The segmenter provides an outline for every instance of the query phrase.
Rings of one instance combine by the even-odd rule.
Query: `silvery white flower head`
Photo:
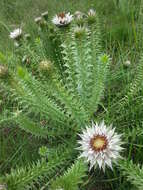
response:
[[[11,39],[19,39],[17,38],[21,37],[22,33],[22,29],[20,28],[15,29],[13,32],[10,32],[10,35],[9,35]]]
[[[94,9],[90,9],[88,12],[88,16],[95,16],[96,15],[96,11]]]
[[[62,13],[56,15],[52,20],[53,23],[57,26],[66,26],[71,23],[71,22],[73,19],[73,15],[69,14],[71,13],[66,13],[62,12]]]
[[[91,127],[86,127],[86,129],[84,129],[82,134],[78,135],[82,138],[78,142],[80,145],[81,146],[77,148],[82,151],[80,157],[83,157],[86,161],[90,163],[90,170],[94,165],[96,168],[97,164],[101,170],[102,168],[104,172],[105,171],[105,167],[106,165],[112,169],[112,162],[116,162],[118,160],[117,159],[121,158],[120,153],[123,148],[120,146],[124,143],[121,140],[121,135],[119,135],[115,132],[115,128],[114,127],[113,129],[111,124],[108,128],[104,123],[104,121],[103,120],[100,124],[96,123],[95,125],[93,122]]]

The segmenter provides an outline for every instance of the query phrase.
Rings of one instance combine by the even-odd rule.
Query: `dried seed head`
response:
[[[39,65],[39,70],[42,72],[44,72],[49,71],[47,72],[52,71],[53,67],[53,65],[50,60],[44,60],[40,62]]]
[[[104,55],[100,56],[99,60],[101,60],[99,61],[105,64],[107,64],[110,60],[109,56],[106,54],[102,54]]]
[[[130,60],[125,61],[124,64],[123,62],[124,66],[129,67],[131,64]]]
[[[96,16],[96,11],[94,9],[90,9],[88,12],[88,16]]]
[[[8,76],[8,68],[5,66],[0,64],[0,78],[4,78]]]
[[[40,156],[45,157],[48,155],[49,151],[47,147],[45,146],[43,146],[39,148],[39,152]]]
[[[84,24],[84,18],[87,16],[85,14],[79,11],[77,11],[74,13],[75,21],[76,23],[81,26]]]

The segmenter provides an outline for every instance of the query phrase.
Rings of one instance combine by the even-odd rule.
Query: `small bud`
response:
[[[0,78],[4,78],[8,76],[8,68],[6,66],[2,65],[0,65]]]
[[[132,63],[128,60],[123,63],[125,65],[123,66],[129,67],[131,64]]]
[[[88,12],[88,16],[96,16],[96,11],[92,9],[91,8]]]
[[[86,35],[87,31],[88,31],[87,28],[81,26],[77,26],[76,28],[75,26],[74,33],[74,34],[76,38],[80,38]]]
[[[48,19],[48,11],[44,12],[40,15],[46,20]]]
[[[75,20],[77,24],[81,26],[82,24],[83,26],[84,22],[85,14],[79,11],[76,11],[74,14]]]
[[[105,54],[100,57],[100,61],[105,64],[109,62],[109,60],[110,60],[108,55]]]
[[[45,146],[43,146],[39,148],[39,152],[40,156],[44,157],[48,156],[48,152],[49,152],[47,147]]]
[[[87,16],[87,20],[89,24],[91,24],[95,22],[96,18],[96,11],[95,11],[92,9],[91,8],[88,12]]]
[[[45,61],[41,61],[39,65],[39,70],[44,72],[48,71],[48,72],[52,70],[53,69],[53,65],[50,60],[43,60]]]

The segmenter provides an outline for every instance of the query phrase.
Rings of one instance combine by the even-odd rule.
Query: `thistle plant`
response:
[[[34,45],[27,45],[23,44],[21,50],[28,52],[30,59],[30,67],[24,66],[19,62],[19,57],[15,57],[15,62],[9,67],[7,81],[1,79],[1,84],[3,91],[7,92],[7,96],[17,108],[16,111],[9,110],[9,117],[7,117],[12,125],[16,125],[23,130],[37,138],[46,140],[46,148],[41,148],[40,151],[42,158],[31,164],[20,168],[12,169],[10,173],[5,175],[0,178],[0,184],[6,184],[7,190],[42,189],[49,189],[53,190],[57,189],[74,190],[84,186],[83,180],[87,178],[89,168],[87,163],[85,162],[84,157],[88,157],[93,167],[97,161],[98,165],[104,169],[106,164],[111,167],[111,162],[120,157],[119,154],[121,147],[120,136],[114,133],[114,129],[106,129],[103,123],[96,128],[87,130],[87,136],[93,136],[91,139],[86,138],[85,127],[90,125],[95,119],[95,115],[97,112],[99,103],[104,95],[104,90],[106,82],[107,73],[109,72],[110,58],[102,49],[99,23],[97,14],[92,9],[85,19],[85,23],[81,28],[73,22],[66,32],[66,36],[60,45],[62,64],[62,70],[58,68],[55,59],[51,60],[45,50],[41,39],[35,41]],[[81,152],[85,150],[86,146],[90,145],[95,155],[87,155],[85,156],[84,152],[82,154],[83,159],[79,159],[80,153],[77,149],[79,141],[82,146]],[[64,17],[66,16],[71,20],[72,16],[63,14],[57,15],[53,22],[57,25],[69,24]],[[83,133],[82,140],[79,140],[79,135]],[[95,154],[99,158],[96,160]],[[61,26],[60,30],[64,29]],[[88,132],[92,131],[91,135]],[[89,142],[86,144],[86,139]],[[86,154],[91,153],[87,151]],[[60,24],[57,24],[58,20]]]
[[[121,136],[116,134],[114,128],[113,130],[111,126],[109,127],[105,127],[107,126],[103,123],[105,122],[103,120],[102,123],[100,125],[96,124],[96,126],[93,122],[92,127],[87,127],[86,130],[83,131],[83,134],[80,134],[81,139],[79,142],[80,146],[79,149],[82,150],[82,153],[80,157],[85,157],[87,160],[87,162],[90,162],[90,169],[94,166],[99,165],[100,170],[102,168],[105,172],[105,167],[106,165],[112,169],[112,161],[117,161],[120,157],[119,153],[121,152],[122,148],[121,146],[122,142],[120,138]]]
[[[54,23],[52,24],[56,24],[55,25],[60,27],[69,25],[73,18],[72,19],[73,16],[69,14],[71,13],[66,13],[62,12],[63,13],[60,13],[54,17],[52,21]]]

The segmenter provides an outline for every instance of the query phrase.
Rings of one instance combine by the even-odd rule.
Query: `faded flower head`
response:
[[[88,12],[88,16],[95,16],[96,15],[96,11],[94,9],[90,9]]]
[[[81,19],[85,16],[84,15],[82,12],[78,11],[77,10],[74,14],[74,17],[77,19]]]
[[[98,165],[101,170],[102,167],[103,171],[105,171],[105,167],[106,165],[112,169],[112,162],[116,162],[118,158],[121,158],[120,153],[123,148],[120,146],[123,144],[120,138],[121,138],[121,135],[119,135],[115,132],[115,128],[112,128],[111,124],[108,128],[104,123],[104,121],[103,121],[99,124],[95,123],[97,124],[92,123],[92,126],[85,129],[82,134],[78,135],[82,138],[77,142],[81,145],[80,146],[78,149],[82,151],[80,157],[82,157],[86,159],[86,161],[90,163],[90,170],[93,166],[97,166]]]
[[[128,60],[124,62],[124,66],[129,67],[131,64],[130,60]]]
[[[73,19],[73,15],[69,14],[71,13],[65,13],[64,12],[57,14],[52,20],[52,22],[57,26],[66,26],[71,23],[71,22]]]
[[[110,57],[106,54],[102,54],[104,55],[100,56],[99,61],[100,59],[100,62],[105,64],[109,62],[110,61]]]
[[[76,38],[80,38],[84,36],[85,36],[88,31],[88,29],[86,27],[82,26],[76,26],[74,29],[74,34]]]
[[[39,70],[44,72],[47,71],[51,71],[53,69],[53,65],[51,61],[49,60],[44,60],[40,62],[39,65]]]
[[[87,20],[89,24],[91,24],[95,22],[96,18],[96,11],[92,9],[90,9],[87,14]]]
[[[47,147],[45,146],[43,146],[39,148],[39,152],[40,156],[45,157],[47,156],[49,152]]]
[[[17,39],[21,37],[22,35],[22,29],[20,28],[15,29],[14,31],[10,32],[10,35],[9,35],[11,39]]]

